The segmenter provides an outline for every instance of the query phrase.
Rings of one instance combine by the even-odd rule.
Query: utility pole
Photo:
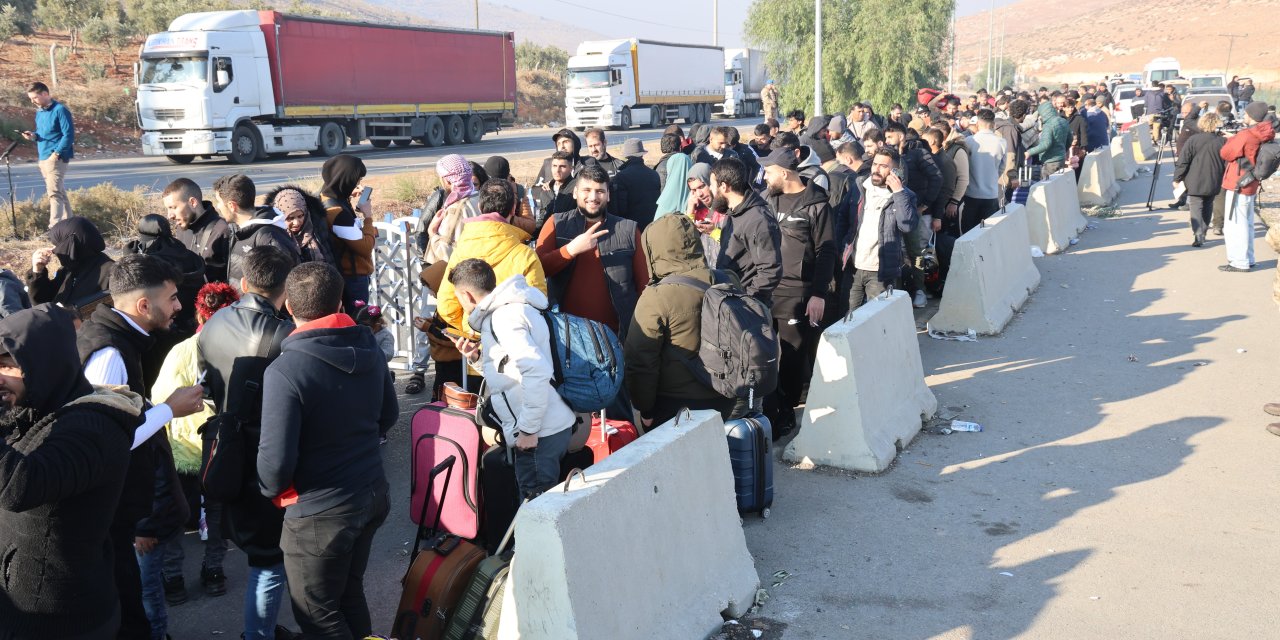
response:
[[[1225,37],[1229,38],[1229,45],[1226,63],[1224,70],[1224,75],[1229,76],[1230,62],[1235,38],[1240,38],[1247,37],[1248,34],[1219,34],[1219,37]]]
[[[1003,84],[1003,56],[1005,36],[1007,24],[1007,18],[1002,16],[1002,28],[997,60],[997,64],[996,81],[994,86],[988,87],[988,90],[993,96]]]
[[[955,66],[955,58],[957,38],[956,27],[956,14],[958,7],[953,3],[951,26],[950,59],[948,75],[948,93],[954,94]]]
[[[475,27],[478,31],[480,28],[480,17],[479,0],[474,0],[475,14]]]
[[[713,14],[712,37],[712,46],[718,46],[718,0],[713,0]]]
[[[814,97],[815,101],[814,116],[823,116],[822,56],[822,0],[815,0],[815,42]]]
[[[988,54],[985,83],[989,85],[991,82],[991,78],[994,71],[993,56],[994,32],[995,0],[991,0],[991,6],[989,16],[989,25]]]

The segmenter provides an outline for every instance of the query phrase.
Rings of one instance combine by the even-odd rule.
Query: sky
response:
[[[590,22],[592,30],[610,37],[636,37],[685,43],[712,43],[712,0],[645,0],[641,2],[603,2],[599,0],[489,0],[494,3],[508,6],[566,23]],[[751,0],[719,0],[719,45],[727,47],[745,47],[742,28]],[[959,17],[988,10],[992,0],[957,0]],[[995,0],[997,7],[1012,4],[1017,0]]]

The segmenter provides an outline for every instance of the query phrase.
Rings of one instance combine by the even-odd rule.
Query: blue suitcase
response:
[[[731,464],[733,470],[738,508],[740,512],[758,512],[764,519],[769,516],[774,490],[771,424],[763,414],[754,411],[741,418],[727,422],[725,426]]]

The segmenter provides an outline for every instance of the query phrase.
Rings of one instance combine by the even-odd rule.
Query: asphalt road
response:
[[[77,189],[108,182],[126,190],[139,186],[158,192],[177,177],[187,177],[207,188],[219,176],[243,171],[261,187],[317,176],[325,158],[314,158],[305,153],[295,153],[284,159],[264,161],[247,165],[236,165],[223,158],[196,161],[188,165],[176,165],[161,157],[142,157],[77,161],[73,160],[65,180],[66,189]],[[550,137],[556,129],[511,129],[495,134],[488,134],[477,144],[433,148],[415,144],[406,148],[376,149],[367,144],[348,147],[347,152],[362,157],[371,175],[432,168],[440,157],[453,153],[461,153],[480,162],[492,155],[503,155],[511,159],[549,155],[553,147]],[[44,194],[44,183],[37,166],[31,162],[13,168],[15,193],[18,199],[36,198]],[[626,138],[635,137],[647,142],[659,140],[662,129],[632,129],[626,132],[612,131],[608,133],[611,148],[618,148]],[[713,124],[731,124],[744,128],[763,122],[762,118],[734,120],[713,120]]]

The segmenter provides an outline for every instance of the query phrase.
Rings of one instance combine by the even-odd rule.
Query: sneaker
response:
[[[167,604],[171,606],[179,605],[184,603],[189,599],[185,587],[185,579],[181,576],[163,579],[163,588]]]
[[[1196,248],[1203,246],[1204,241],[1198,238],[1194,240],[1193,241],[1191,245],[1193,247],[1198,247]]]
[[[1229,264],[1227,265],[1221,265],[1217,268],[1223,272],[1238,272],[1242,273],[1251,271],[1248,269],[1243,269],[1235,267]]]
[[[913,306],[916,308],[924,308],[927,304],[927,298],[925,292],[922,290],[917,290],[914,297],[913,302]]]
[[[212,568],[206,567],[202,567],[201,572],[201,581],[207,595],[214,597],[222,596],[226,594],[226,579],[225,575],[220,567]]]
[[[1270,433],[1274,435],[1280,436],[1280,423],[1272,423],[1265,428]]]

